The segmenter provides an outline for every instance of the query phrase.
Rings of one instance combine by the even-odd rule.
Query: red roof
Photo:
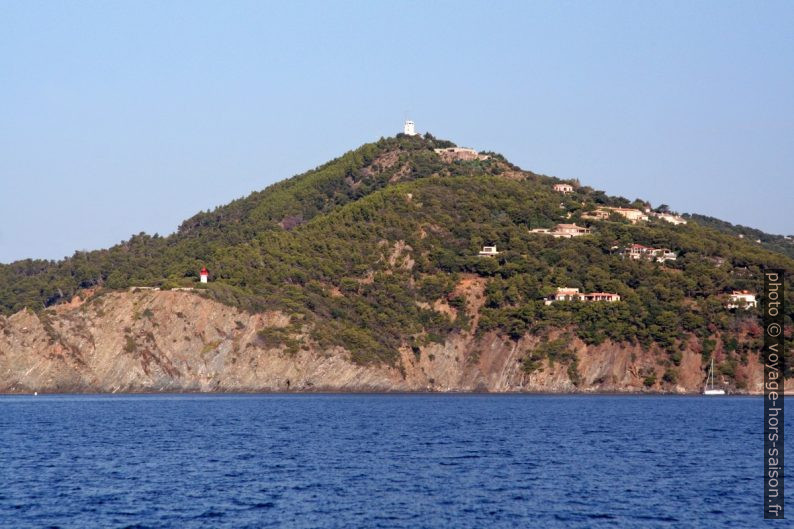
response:
[[[205,266],[203,267],[200,272],[200,275],[209,275],[209,273]]]

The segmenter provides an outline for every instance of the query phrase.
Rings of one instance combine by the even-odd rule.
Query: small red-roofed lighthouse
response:
[[[202,267],[202,268],[200,272],[200,282],[203,283],[207,283],[208,281],[209,273],[206,267]]]

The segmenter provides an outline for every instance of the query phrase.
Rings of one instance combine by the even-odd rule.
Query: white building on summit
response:
[[[413,136],[417,134],[415,130],[415,125],[413,121],[411,120],[406,120],[404,124],[404,131],[403,131],[405,135]]]

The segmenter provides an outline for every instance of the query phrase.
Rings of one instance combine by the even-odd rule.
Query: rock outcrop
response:
[[[42,312],[21,311],[9,317],[0,317],[0,393],[56,392],[166,392],[393,391],[585,392],[648,392],[699,393],[706,377],[701,356],[694,345],[683,352],[674,383],[663,381],[665,367],[657,362],[660,355],[636,345],[608,343],[590,347],[574,339],[577,376],[571,377],[570,366],[545,362],[529,374],[521,366],[526,353],[538,344],[539,338],[528,335],[516,341],[491,333],[479,337],[470,332],[453,333],[443,344],[401,349],[397,365],[360,365],[352,362],[350,352],[340,348],[321,349],[306,332],[296,337],[291,348],[262,339],[262,329],[287,329],[291,318],[280,312],[249,314],[206,298],[196,292],[136,290],[125,292],[109,292]],[[731,387],[732,392],[760,393],[763,368],[752,354],[746,365],[740,365],[735,379],[744,381],[742,388]],[[476,315],[482,285],[466,280],[458,287],[467,294],[468,306]],[[649,374],[656,382],[648,385]]]

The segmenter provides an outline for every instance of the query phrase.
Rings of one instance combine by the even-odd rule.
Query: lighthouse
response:
[[[404,124],[404,134],[407,135],[412,136],[416,135],[415,126],[414,122],[411,120],[406,120]]]
[[[203,283],[207,283],[208,281],[209,273],[205,266],[203,267],[200,272],[200,282]]]

